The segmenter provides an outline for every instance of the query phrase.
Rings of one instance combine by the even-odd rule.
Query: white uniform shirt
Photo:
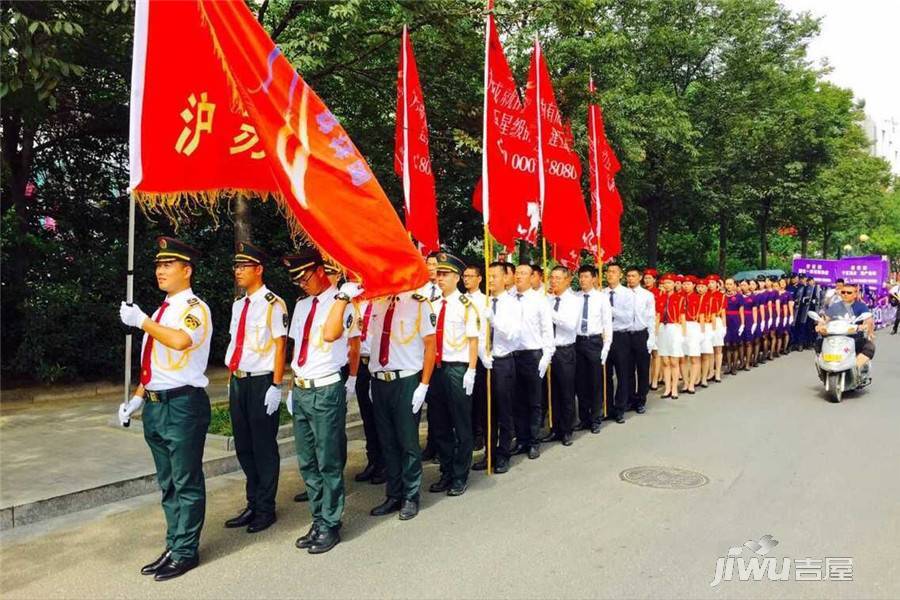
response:
[[[366,323],[366,314],[368,309],[371,304],[371,300],[365,300],[354,305],[354,313],[357,320],[356,328],[360,334],[360,353],[361,357],[366,357],[370,356],[371,346],[371,330],[369,329],[371,322]],[[368,317],[371,319],[371,312]]]
[[[253,373],[274,371],[275,349],[275,338],[287,336],[288,320],[286,305],[282,299],[263,286],[248,297],[250,302],[245,323],[245,335],[238,369]],[[239,324],[247,295],[234,301],[232,306],[230,328],[230,342],[225,355],[225,365],[229,366],[235,349]]]
[[[513,292],[513,299],[522,305],[522,323],[517,350],[542,350],[545,356],[551,356],[555,348],[553,335],[551,310],[544,295],[529,288],[525,293]]]
[[[371,355],[369,365],[370,372],[409,370],[418,371],[423,368],[425,347],[424,337],[434,335],[437,318],[429,301],[424,295],[407,292],[399,295],[373,300],[373,308],[368,332],[371,345]],[[381,365],[381,341],[385,333],[384,326],[385,318],[392,301],[394,306],[389,335],[388,361],[385,365]]]
[[[576,340],[576,332],[579,316],[579,307],[577,298],[571,289],[566,289],[558,296],[548,294],[547,299],[552,312],[552,320],[555,333],[554,340],[557,347],[573,344]]]
[[[490,297],[490,309],[492,321],[489,327],[491,338],[491,356],[500,358],[507,356],[517,349],[518,345],[522,318],[522,306],[513,295],[505,292],[498,296]]]
[[[655,344],[656,304],[655,296],[649,291],[640,286],[635,288],[626,288],[634,294],[635,305],[633,326],[629,329],[632,331],[640,331],[646,329],[648,332],[648,343]]]
[[[588,307],[586,316],[584,310],[584,292],[579,292],[575,294],[578,305],[579,322],[577,329],[577,335],[596,335],[603,334],[605,338],[611,339],[612,333],[612,312],[607,295],[595,289],[587,292],[588,300]]]
[[[604,288],[601,292],[606,298],[611,310],[613,331],[631,331],[635,318],[635,296],[628,288],[621,284],[614,288],[610,287]]]
[[[436,282],[429,281],[416,291],[421,295],[424,296],[433,303],[440,299],[442,296],[442,292]]]
[[[297,301],[289,331],[289,336],[294,342],[291,364],[295,376],[305,379],[322,378],[337,372],[348,363],[348,339],[359,335],[352,305],[348,303],[343,313],[344,332],[336,342],[325,342],[323,338],[324,325],[337,293],[337,287],[331,286],[317,296],[309,296]],[[309,334],[307,357],[303,366],[297,364],[302,344],[304,326],[315,299],[317,303]]]
[[[479,315],[479,334],[478,351],[479,357],[486,356],[486,350],[487,336],[489,325],[484,315],[488,309],[487,304],[487,296],[479,290],[472,292],[465,292],[465,296],[471,300]]]
[[[161,391],[185,386],[206,387],[209,382],[205,374],[208,362],[213,327],[208,306],[193,294],[189,288],[166,298],[167,307],[158,321],[162,326],[183,331],[191,337],[191,346],[183,351],[178,351],[164,345],[158,340],[154,340],[151,356],[151,378],[144,388],[151,391]],[[145,333],[142,344],[141,357],[150,337]],[[158,308],[149,318],[157,320],[160,310]]]
[[[478,339],[479,334],[478,319],[478,312],[469,299],[455,289],[449,296],[441,298],[432,304],[440,322],[440,314],[442,306],[446,306],[443,327],[443,337],[442,362],[460,362],[469,363],[469,348],[468,339],[473,338]]]

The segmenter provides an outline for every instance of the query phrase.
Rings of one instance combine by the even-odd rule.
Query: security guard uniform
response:
[[[145,392],[145,402],[142,415],[144,437],[152,453],[162,494],[162,505],[167,524],[166,545],[173,561],[197,561],[200,536],[205,516],[206,494],[202,463],[205,439],[210,420],[210,404],[206,389],[209,382],[206,376],[212,329],[209,307],[188,288],[166,298],[162,305],[149,317],[163,326],[183,331],[190,336],[191,346],[183,352],[167,347],[147,334],[143,337],[141,379]],[[160,237],[155,262],[165,262],[179,260],[195,265],[201,253],[175,238]]]
[[[280,467],[280,458],[277,441],[278,409],[267,415],[266,396],[272,385],[279,389],[282,381],[274,381],[276,350],[276,339],[287,335],[288,315],[285,302],[263,284],[259,289],[238,299],[233,303],[229,330],[230,338],[224,361],[230,372],[228,396],[230,414],[237,458],[247,478],[246,487],[247,509],[252,513],[230,521],[226,526],[238,527],[250,523],[250,519],[256,519],[258,523],[274,520],[275,503]],[[235,264],[261,265],[268,259],[263,251],[249,243],[239,242],[234,259]]]
[[[389,501],[410,500],[418,503],[422,475],[422,471],[417,420],[412,409],[413,394],[421,382],[424,363],[425,339],[435,334],[437,319],[428,300],[420,294],[407,292],[399,295],[373,300],[369,332],[372,348],[368,367],[372,377],[371,387],[378,437],[381,442],[387,475],[386,494]]]
[[[292,355],[293,384],[291,397],[295,442],[299,469],[309,495],[309,502],[314,524],[320,532],[325,528],[336,532],[340,525],[345,502],[343,474],[347,454],[346,415],[347,408],[345,383],[340,372],[347,362],[349,330],[355,330],[353,308],[348,304],[342,317],[346,328],[343,335],[334,342],[325,342],[323,336],[324,324],[338,291],[333,285],[315,296],[307,296],[296,303],[288,334],[294,344]],[[299,280],[306,276],[306,272],[324,264],[317,250],[309,248],[297,255],[285,257],[284,261],[294,281]]]

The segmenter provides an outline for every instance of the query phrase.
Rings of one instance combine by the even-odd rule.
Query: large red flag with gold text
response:
[[[482,212],[490,232],[497,241],[508,248],[512,248],[518,238],[535,244],[540,218],[540,209],[538,196],[537,153],[534,120],[527,117],[513,76],[503,51],[492,13],[489,14],[486,34],[484,126],[482,177],[473,195],[473,207]]]
[[[609,261],[621,252],[620,218],[623,212],[623,203],[614,179],[620,168],[620,164],[606,137],[601,108],[598,104],[592,102],[589,106],[588,119],[590,187],[591,203],[591,219],[595,234],[599,241],[603,261]],[[593,95],[595,90],[592,78],[589,84],[589,91]]]
[[[535,40],[525,98],[525,110],[536,123],[539,142],[539,158],[542,168],[539,172],[542,235],[554,248],[554,255],[559,262],[570,268],[577,267],[582,249],[595,253],[594,238],[581,187],[581,162],[574,148],[574,140],[569,125],[563,123],[554,92],[549,72],[539,41]]]
[[[406,25],[403,30],[398,70],[394,165],[396,173],[403,181],[406,228],[426,252],[439,251],[439,242],[435,182],[429,153],[429,138],[424,99],[412,45]]]
[[[284,210],[293,232],[303,236],[318,247],[324,255],[360,277],[370,297],[416,288],[427,280],[426,266],[368,165],[334,115],[289,64],[242,0],[137,0],[136,9],[131,118],[131,190],[143,206],[173,214],[199,203],[212,207],[221,193],[272,196]]]

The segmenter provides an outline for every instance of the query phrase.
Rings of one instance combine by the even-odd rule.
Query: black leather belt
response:
[[[164,402],[173,397],[185,395],[198,388],[186,385],[175,388],[157,391],[145,390],[148,402]]]
[[[595,334],[591,335],[576,335],[577,339],[588,340],[602,338],[602,334]]]

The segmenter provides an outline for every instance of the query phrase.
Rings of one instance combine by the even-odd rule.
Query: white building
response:
[[[885,159],[890,163],[892,173],[900,176],[900,121],[894,118],[884,119],[877,121],[867,115],[863,123],[864,130],[871,144],[870,148],[871,154]]]

